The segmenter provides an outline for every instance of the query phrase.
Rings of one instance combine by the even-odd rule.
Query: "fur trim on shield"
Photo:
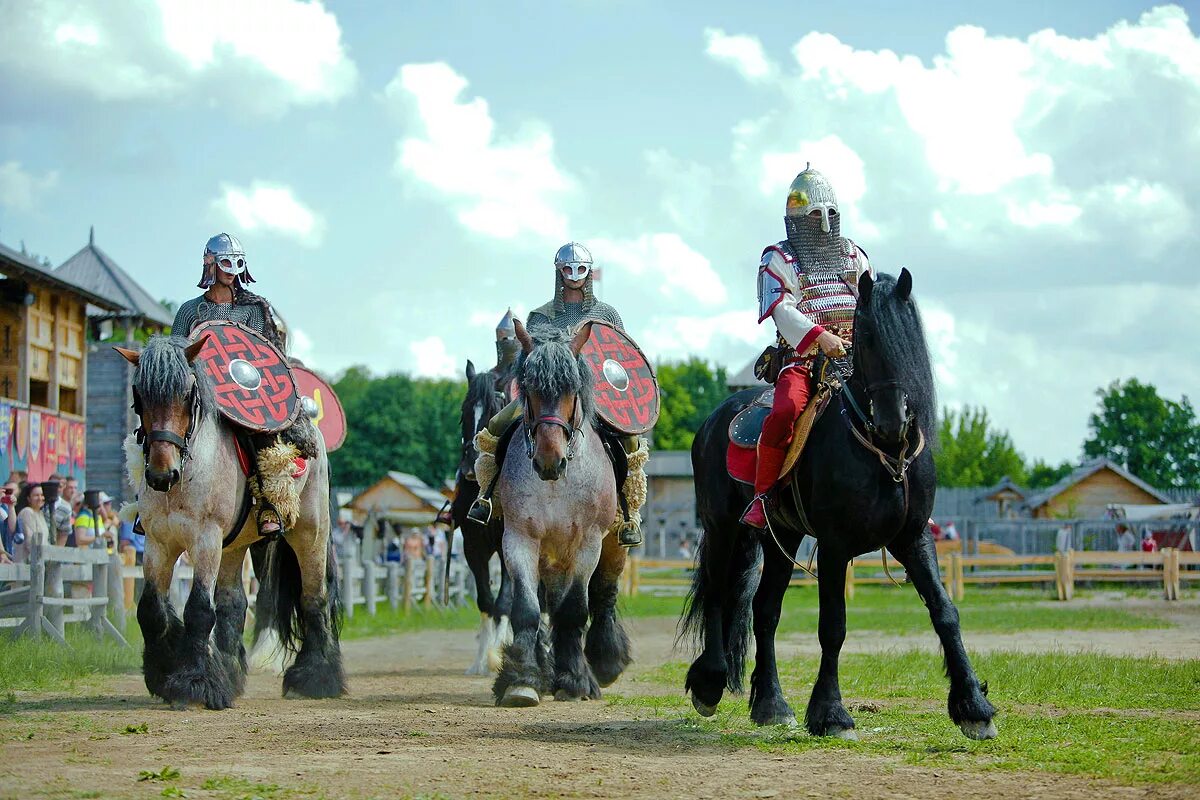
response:
[[[281,524],[285,530],[291,529],[297,522],[300,510],[300,500],[293,474],[294,461],[299,455],[298,449],[290,443],[278,441],[276,443],[258,452],[257,457],[259,474],[262,482],[261,491],[257,481],[250,480],[251,493],[258,499],[265,498],[279,513]]]
[[[133,524],[137,518],[139,510],[139,506],[137,501],[123,503],[117,515],[121,521]]]
[[[131,433],[124,439],[123,446],[125,457],[125,474],[130,488],[135,494],[140,488],[144,479],[145,463],[145,458],[142,447],[137,441],[136,433]]]

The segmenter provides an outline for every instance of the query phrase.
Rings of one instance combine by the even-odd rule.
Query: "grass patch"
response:
[[[445,609],[417,607],[409,611],[392,610],[386,602],[377,606],[377,612],[374,616],[368,615],[363,607],[356,608],[354,617],[345,619],[342,630],[342,638],[348,640],[361,639],[407,633],[423,630],[472,630],[480,625],[480,615],[473,603],[467,606]]]
[[[37,641],[25,636],[15,641],[6,641],[0,648],[0,692],[25,691],[52,691],[73,690],[90,683],[98,676],[131,673],[141,669],[141,637],[136,622],[126,625],[125,635],[131,646],[125,649],[110,639],[97,640],[91,632],[74,625],[68,625],[66,638],[71,647],[66,648],[44,636]],[[17,699],[0,696],[0,711]]]

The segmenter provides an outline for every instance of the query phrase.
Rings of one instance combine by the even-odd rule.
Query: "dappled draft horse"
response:
[[[144,640],[143,669],[148,692],[177,707],[198,703],[210,709],[226,709],[243,692],[247,666],[243,639],[247,602],[241,579],[245,553],[250,544],[261,541],[253,513],[242,519],[241,508],[247,497],[247,479],[240,467],[234,432],[219,413],[210,379],[193,363],[205,343],[205,337],[191,344],[180,338],[155,335],[141,352],[117,348],[136,368],[133,377],[135,408],[141,419],[142,452],[130,458],[129,471],[146,537],[144,559],[145,582],[137,614]],[[266,576],[260,576],[260,597],[264,592],[280,643],[296,658],[283,676],[283,691],[309,697],[336,697],[347,691],[339,644],[340,610],[335,581],[329,581],[331,560],[328,462],[322,441],[320,454],[299,480],[300,514],[296,525],[268,548]],[[175,563],[186,550],[195,572],[181,622],[168,598]]]
[[[794,556],[805,533],[817,539],[820,667],[804,719],[810,734],[855,738],[853,720],[843,705],[838,682],[838,661],[846,630],[845,576],[850,559],[885,547],[901,563],[927,608],[943,649],[950,684],[948,714],[968,738],[995,737],[994,710],[973,671],[961,639],[958,612],[940,583],[934,542],[926,524],[933,504],[936,479],[931,447],[918,447],[922,439],[932,446],[936,408],[930,361],[918,311],[911,297],[912,275],[904,269],[898,280],[890,275],[862,276],[855,320],[852,376],[812,428],[807,445],[769,516],[771,529],[760,534],[738,522],[753,490],[732,480],[725,465],[731,419],[757,396],[757,390],[741,391],[721,404],[697,431],[692,450],[698,511],[705,531],[681,632],[693,635],[702,650],[688,670],[685,687],[700,714],[712,716],[724,690],[741,691],[752,615],[756,651],[750,691],[751,719],[760,725],[796,723],[779,683],[774,642],[784,596],[792,574]]]
[[[504,523],[495,517],[486,526],[468,518],[467,513],[481,491],[475,472],[475,464],[478,454],[474,438],[505,405],[504,396],[495,390],[495,375],[492,371],[477,372],[472,362],[468,360],[465,372],[467,387],[460,414],[461,438],[461,456],[457,472],[455,491],[450,507],[452,526],[462,531],[464,557],[474,579],[477,605],[481,615],[476,658],[466,671],[467,675],[488,675],[500,666],[499,648],[506,643],[509,635],[508,616],[509,603],[503,561],[501,565],[501,585],[499,596],[494,595],[491,587],[490,562],[493,555],[500,552]],[[447,559],[447,587],[451,562]]]
[[[507,646],[493,689],[497,704],[512,707],[537,706],[542,695],[552,694],[556,700],[599,699],[601,687],[611,686],[631,661],[628,638],[616,613],[618,582],[627,555],[614,536],[606,534],[617,519],[618,493],[613,467],[595,422],[591,368],[578,355],[591,334],[591,323],[584,324],[573,337],[549,328],[535,329],[536,343],[518,321],[516,328],[522,351],[515,371],[524,412],[512,436],[514,449],[524,443],[524,458],[517,453],[504,460],[496,490],[504,510],[503,557],[511,584],[513,642]],[[549,616],[549,649],[541,623],[543,609]],[[539,603],[539,583],[545,607]]]

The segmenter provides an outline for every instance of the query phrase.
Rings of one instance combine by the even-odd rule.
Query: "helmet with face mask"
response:
[[[593,259],[587,248],[577,242],[569,242],[558,249],[554,261],[556,270],[565,278],[572,280],[581,280],[589,277],[592,271]]]
[[[529,326],[536,324],[549,324],[567,331],[586,319],[598,319],[615,325],[623,330],[620,316],[613,307],[596,299],[593,286],[596,275],[592,255],[586,247],[576,242],[569,242],[558,249],[554,257],[555,275],[555,290],[554,299],[531,312],[529,319]],[[567,280],[583,282],[577,289],[582,293],[582,301],[566,303]]]
[[[789,188],[785,211],[786,240],[798,261],[805,267],[822,266],[832,268],[839,265],[844,251],[844,247],[840,231],[840,217],[836,196],[830,182],[819,172],[806,165],[806,169],[795,177]]]
[[[255,282],[248,270],[245,252],[238,238],[225,232],[210,238],[206,244],[203,257],[204,271],[198,288],[207,289],[216,283],[216,270],[236,276],[239,284],[244,285]]]

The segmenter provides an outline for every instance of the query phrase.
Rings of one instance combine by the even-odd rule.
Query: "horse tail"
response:
[[[266,569],[260,584],[260,597],[265,597],[270,609],[269,619],[279,639],[280,645],[287,653],[296,654],[303,639],[304,620],[301,611],[301,570],[295,551],[283,538],[277,538],[268,543],[266,553]]]
[[[727,400],[702,425],[693,442],[692,455],[698,511],[704,530],[697,549],[696,564],[680,625],[679,640],[689,640],[702,655],[693,668],[723,675],[726,689],[741,692],[751,631],[752,603],[759,582],[762,554],[761,543],[740,524],[739,516],[749,499],[725,472],[728,423],[739,407],[731,407]]]
[[[341,627],[344,620],[344,606],[342,600],[338,558],[332,535],[332,523],[326,537],[326,581],[327,601],[330,629],[334,642],[339,642]],[[327,481],[327,500],[335,501],[332,505],[336,506],[336,498],[333,490],[332,467],[327,463],[326,475]]]

